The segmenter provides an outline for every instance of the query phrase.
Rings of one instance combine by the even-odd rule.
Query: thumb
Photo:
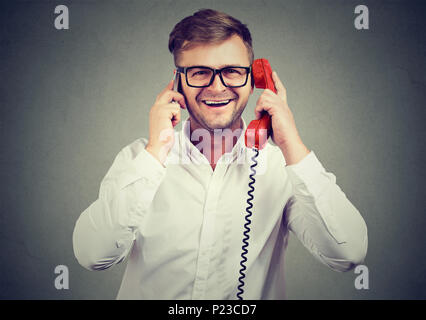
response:
[[[168,84],[166,88],[166,89],[173,90],[174,80],[172,79]]]
[[[277,94],[280,98],[286,102],[287,102],[287,98],[286,89],[275,71],[272,74],[272,76],[277,93]]]

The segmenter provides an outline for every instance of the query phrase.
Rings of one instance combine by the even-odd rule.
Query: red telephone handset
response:
[[[246,130],[245,135],[245,143],[248,148],[256,148],[260,151],[265,146],[270,135],[272,130],[271,123],[271,118],[266,112],[260,119],[251,121]],[[252,75],[254,82],[255,87],[263,89],[269,89],[276,93],[276,89],[272,77],[272,70],[270,65],[267,59],[262,58],[254,60],[252,67]]]

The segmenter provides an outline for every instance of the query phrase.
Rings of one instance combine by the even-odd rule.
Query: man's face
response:
[[[240,117],[248,101],[248,99],[253,90],[251,86],[251,74],[245,86],[237,88],[232,88],[224,86],[217,74],[213,82],[209,87],[201,88],[189,87],[186,82],[185,75],[181,73],[181,84],[186,100],[188,111],[191,117],[191,129],[204,128],[210,131],[217,129],[229,128],[233,130],[240,127]],[[242,40],[239,36],[234,35],[228,39],[218,44],[201,44],[182,52],[178,61],[178,66],[182,67],[199,66],[206,66],[211,68],[218,69],[228,66],[235,66],[250,67],[250,61],[247,49]],[[214,101],[216,102],[230,100],[226,105],[217,107],[206,104],[206,101]]]

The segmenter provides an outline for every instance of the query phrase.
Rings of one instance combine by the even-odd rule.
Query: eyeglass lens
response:
[[[230,86],[242,86],[246,82],[248,73],[247,70],[248,69],[236,67],[231,67],[222,69],[221,74],[225,85]],[[214,74],[213,70],[207,68],[199,67],[194,68],[189,68],[187,71],[187,76],[188,84],[194,86],[208,86]]]

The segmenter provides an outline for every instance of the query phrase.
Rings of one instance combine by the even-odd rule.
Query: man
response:
[[[245,123],[241,115],[253,90],[250,67],[254,59],[250,33],[246,26],[234,18],[214,10],[201,10],[177,24],[170,35],[169,48],[173,54],[178,73],[179,91],[173,91],[174,80],[160,93],[150,111],[149,122],[149,139],[138,139],[121,150],[101,183],[99,197],[81,215],[76,224],[73,236],[74,252],[80,264],[91,270],[102,270],[118,263],[128,256],[127,266],[118,296],[121,299],[237,299],[242,243],[252,151],[244,146]],[[347,271],[364,260],[367,248],[367,230],[363,219],[336,184],[335,176],[325,170],[315,155],[302,142],[287,102],[286,90],[275,72],[273,78],[277,93],[265,89],[256,104],[255,113],[256,118],[266,111],[271,117],[274,145],[268,144],[260,153],[253,200],[252,219],[243,290],[243,299],[281,299],[285,297],[284,282],[284,255],[290,229],[316,258],[334,270]],[[173,128],[181,121],[181,109],[188,109],[189,119],[183,123],[181,131],[173,133]]]

